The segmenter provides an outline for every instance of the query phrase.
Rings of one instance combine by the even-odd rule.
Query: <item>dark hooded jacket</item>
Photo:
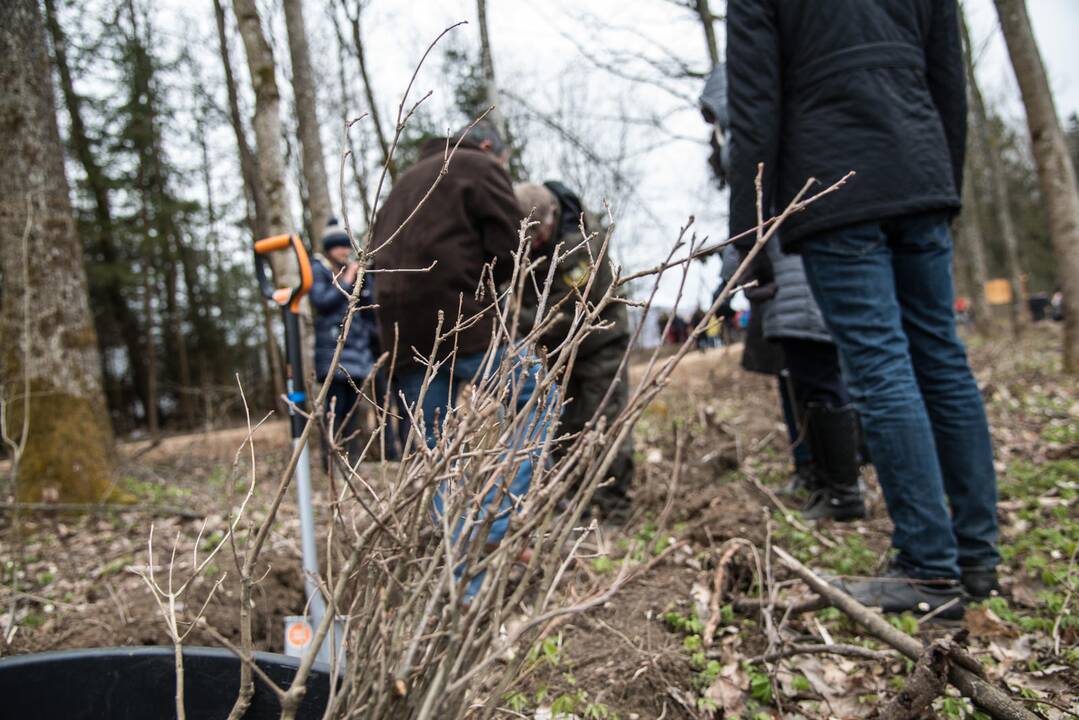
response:
[[[756,225],[755,179],[758,163],[764,163],[763,206],[766,217],[785,208],[809,178],[817,178],[820,190],[852,170],[857,173],[844,188],[788,219],[782,230],[784,248],[790,250],[811,234],[855,223],[921,212],[958,209],[966,130],[966,97],[956,0],[758,0],[731,0],[727,9],[727,79],[732,141],[730,231],[735,235]]]
[[[412,348],[427,357],[434,343],[439,311],[444,312],[443,333],[447,332],[460,319],[466,320],[482,313],[485,317],[456,335],[457,352],[464,355],[485,351],[492,334],[491,292],[477,293],[485,264],[494,262],[494,281],[502,284],[512,272],[512,254],[516,251],[521,215],[508,173],[491,154],[464,140],[449,164],[449,170],[425,202],[421,203],[440,174],[447,142],[443,137],[424,144],[419,160],[398,178],[377,216],[373,234],[374,247],[379,247],[403,226],[399,234],[373,257],[376,269],[412,270],[436,264],[429,272],[397,272],[377,275],[376,293],[383,346],[391,350],[397,329],[397,364],[413,362]],[[439,353],[443,357],[453,350],[454,338],[447,339]]]

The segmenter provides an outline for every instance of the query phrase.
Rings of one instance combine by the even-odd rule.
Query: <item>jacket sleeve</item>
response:
[[[351,286],[340,280],[341,289],[333,285],[333,274],[317,260],[313,265],[313,281],[309,296],[312,306],[321,315],[326,315],[338,311],[348,303],[348,297],[340,291],[350,292]]]
[[[781,60],[775,12],[772,0],[731,0],[727,12],[727,40],[728,108],[731,125],[730,219],[729,230],[732,236],[757,226],[757,207],[755,181],[758,163],[764,163],[762,182],[762,206],[764,220],[771,216],[774,199],[779,149],[782,79]],[[750,236],[737,243],[740,248],[750,247],[755,239]]]
[[[518,245],[518,229],[522,216],[508,175],[502,167],[493,162],[485,161],[467,198],[468,210],[474,226],[480,235],[486,262],[496,260],[494,273],[495,283],[501,283],[508,279],[512,271],[512,256]]]
[[[941,119],[952,165],[956,194],[962,193],[963,170],[966,146],[967,122],[967,105],[966,82],[956,0],[937,0],[933,5],[932,23],[926,45],[927,80],[930,92]]]

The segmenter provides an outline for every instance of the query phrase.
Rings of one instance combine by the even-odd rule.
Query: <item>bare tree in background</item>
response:
[[[0,52],[6,61],[0,64],[0,155],[6,164],[0,179],[0,263],[4,280],[2,300],[3,426],[5,440],[18,435],[23,447],[19,460],[16,494],[19,500],[101,501],[109,494],[111,427],[106,412],[97,339],[89,306],[82,251],[75,231],[40,10],[36,0],[12,0],[0,4]]]
[[[966,268],[968,273],[975,325],[981,331],[986,332],[992,323],[991,309],[987,300],[985,290],[988,274],[983,232],[979,220],[979,206],[974,188],[974,173],[971,167],[973,153],[968,152],[962,192],[962,203],[963,211],[959,217],[958,240],[963,249],[962,256],[970,261]]]
[[[119,255],[114,231],[115,227],[110,190],[110,179],[96,156],[83,114],[83,99],[76,90],[67,51],[68,42],[57,17],[56,0],[45,0],[45,22],[52,42],[53,56],[62,96],[69,120],[69,138],[73,153],[85,173],[85,183],[92,198],[97,249],[105,263],[117,263]],[[149,407],[148,393],[149,385],[144,357],[144,336],[140,321],[129,305],[118,283],[110,283],[107,288],[107,309],[118,325],[129,357],[135,391],[144,409]],[[88,244],[91,238],[83,238]]]
[[[395,180],[398,172],[396,164],[393,160],[390,138],[383,126],[381,116],[368,72],[365,46],[362,37],[361,17],[365,4],[364,0],[355,0],[350,11],[346,0],[339,0],[341,8],[349,22],[353,43],[353,53],[357,61],[367,104],[367,110],[382,156],[381,160],[391,180]]]
[[[289,207],[284,156],[281,146],[283,134],[280,113],[280,96],[276,79],[276,67],[271,46],[262,30],[255,0],[233,0],[233,8],[245,49],[248,67],[256,100],[253,124],[255,132],[258,164],[258,181],[262,186],[266,201],[266,234],[293,233],[296,229]],[[287,258],[287,254],[278,253],[281,257],[271,257],[275,278],[281,286],[293,286],[297,284],[298,270]]]
[[[250,74],[256,100],[253,125],[255,132],[259,179],[266,199],[266,230],[268,235],[297,232],[289,207],[286,180],[286,167],[281,145],[283,134],[280,112],[280,96],[276,80],[276,67],[271,47],[262,29],[255,0],[233,0],[233,8],[244,45]],[[273,253],[270,260],[275,282],[282,287],[296,287],[299,283],[299,270],[293,257],[286,253]],[[301,323],[307,337],[313,337],[313,324],[309,302],[301,303]],[[313,367],[313,348],[310,342],[304,342],[305,364],[309,372]]]
[[[255,240],[269,235],[267,201],[264,188],[259,176],[258,161],[248,142],[239,106],[238,94],[230,57],[225,10],[220,0],[213,0],[220,53],[227,92],[229,120],[236,140],[245,194],[245,220]],[[266,350],[275,397],[281,398],[285,393],[284,372],[280,355],[273,333],[271,311],[267,303],[259,303],[263,316],[266,341]]]
[[[332,7],[328,5],[326,9],[329,17],[329,23],[334,29],[337,41],[336,51],[337,59],[339,119],[343,127],[348,128],[352,120],[357,116],[355,101],[351,92],[345,59],[347,45]],[[369,194],[368,177],[364,159],[358,151],[351,132],[346,132],[345,144],[356,192],[363,208],[365,221],[374,216]],[[362,132],[365,128],[361,125],[358,129]]]
[[[298,124],[303,174],[307,188],[307,203],[310,216],[312,245],[320,236],[332,213],[319,125],[316,86],[313,74],[301,0],[284,0],[284,10],[292,68],[292,79]]]
[[[713,13],[710,6],[709,0],[688,0],[676,3],[688,8],[695,12],[700,21],[705,38],[706,47],[713,67],[717,66],[720,61],[720,56],[715,31],[715,22],[719,19]]]
[[[975,177],[988,183],[992,197],[990,204],[1005,247],[1009,277],[1013,291],[1013,300],[1010,313],[1013,333],[1018,336],[1022,329],[1027,313],[1027,293],[1019,258],[1017,234],[1012,216],[1010,195],[1007,186],[1006,175],[1002,165],[1000,144],[990,124],[983,97],[976,79],[971,40],[965,17],[961,17],[961,25],[965,47],[965,59],[969,104],[969,120],[971,127],[970,167]]]
[[[498,100],[498,90],[488,30],[487,17],[487,5],[486,0],[477,0],[477,15],[480,37],[480,62],[487,100],[487,105],[493,108],[487,116],[492,121],[503,138],[509,138],[508,128],[505,115],[500,110]]]
[[[1050,235],[1059,265],[1059,278],[1063,289],[1065,322],[1063,361],[1065,371],[1079,375],[1079,186],[1056,110],[1044,65],[1034,37],[1024,0],[994,0],[1002,29],[1025,106],[1032,147],[1049,220]]]

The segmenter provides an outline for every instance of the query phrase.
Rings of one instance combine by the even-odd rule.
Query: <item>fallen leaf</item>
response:
[[[723,716],[741,716],[745,709],[746,691],[748,684],[748,679],[745,673],[737,663],[731,663],[723,668],[713,684],[706,690],[705,696],[714,702],[718,708],[723,709]]]
[[[968,609],[965,614],[964,622],[966,630],[975,638],[1013,638],[1018,637],[1018,630],[1013,626],[1003,620],[990,609],[985,607]]]

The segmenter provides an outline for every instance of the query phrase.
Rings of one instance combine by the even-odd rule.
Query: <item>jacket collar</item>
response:
[[[445,152],[448,141],[451,151],[453,147],[453,142],[444,136],[427,140],[421,147],[419,157],[422,159]],[[484,150],[476,143],[467,138],[463,138],[460,143],[459,148],[482,151]]]

